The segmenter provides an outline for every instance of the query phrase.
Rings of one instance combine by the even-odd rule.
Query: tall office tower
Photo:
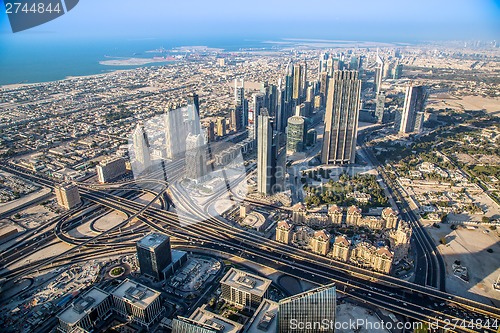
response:
[[[197,94],[193,93],[187,97],[187,115],[188,133],[197,134],[201,134],[200,120],[199,97]]]
[[[334,332],[335,327],[336,307],[336,288],[334,284],[330,284],[317,288],[280,300],[278,304],[278,333],[287,333],[291,332],[302,333],[312,333],[323,332],[327,333]],[[299,328],[296,327],[297,322],[301,324]],[[323,326],[322,323],[328,323]]]
[[[313,85],[309,85],[306,90],[306,97],[305,101],[311,103],[313,103],[314,102],[315,90]]]
[[[395,110],[394,115],[394,129],[398,130],[399,131],[401,126],[402,120],[402,111],[400,110]]]
[[[272,194],[273,176],[272,171],[272,167],[274,160],[273,152],[272,148],[273,144],[273,128],[271,118],[268,113],[267,109],[263,108],[258,118],[257,143],[257,180],[258,192],[267,195]]]
[[[333,77],[329,82],[327,102],[325,117],[325,130],[321,158],[323,164],[337,164],[354,163],[360,100],[361,88],[361,81],[359,80],[357,71],[351,71],[346,70],[335,72]]]
[[[262,108],[258,121],[257,156],[257,180],[258,192],[267,195],[271,195],[283,190],[285,174],[286,150],[281,148],[280,139],[283,134],[278,132],[274,134],[272,120],[266,108]]]
[[[133,142],[135,157],[136,162],[140,165],[138,171],[141,172],[151,166],[150,151],[150,147],[146,132],[145,132],[143,124],[139,123],[136,128],[133,134]]]
[[[96,167],[98,178],[99,183],[105,183],[117,178],[117,177],[121,176],[127,172],[126,167],[125,160],[117,156],[113,156],[115,157],[110,157],[100,161],[100,162]]]
[[[186,140],[186,153],[185,157],[186,167],[186,178],[193,180],[197,180],[203,178],[207,174],[206,153],[206,149],[205,140],[203,134],[193,135],[189,134]]]
[[[327,70],[328,53],[321,53],[319,57],[319,61],[318,76],[318,80],[320,79],[321,73],[326,72]]]
[[[265,101],[265,94],[261,93],[257,93],[252,95],[252,103],[253,123],[253,138],[256,139],[257,137],[258,122],[258,118],[260,114],[260,110],[264,107]]]
[[[292,154],[303,151],[305,144],[305,135],[306,131],[305,122],[304,118],[299,116],[293,116],[288,119],[287,136],[287,146],[286,150],[287,154]]]
[[[354,56],[352,56],[349,63],[349,69],[352,70],[359,70],[359,61],[358,57]]]
[[[333,76],[334,68],[334,60],[331,55],[330,56],[327,61],[327,73],[329,77],[331,77]]]
[[[418,113],[423,113],[424,111],[427,94],[425,86],[414,86],[411,84],[407,87],[403,109],[401,117],[401,123],[399,131],[401,133],[407,133],[416,132],[418,133],[421,129],[421,123],[416,121]]]
[[[239,80],[235,79],[235,105],[237,112],[237,117],[241,119],[239,119],[239,128],[237,125],[237,130],[239,130],[248,126],[248,103],[245,98],[244,84],[244,80],[242,77],[241,82],[241,86],[238,86],[238,81]],[[236,122],[238,123],[238,119]]]
[[[301,70],[300,87],[301,97],[300,95],[301,101],[303,101],[306,95],[307,77],[307,64],[305,61],[301,66]]]
[[[402,75],[403,68],[403,64],[399,63],[395,66],[394,71],[393,79],[400,79]]]
[[[166,158],[170,159],[174,159],[180,156],[184,151],[185,144],[185,140],[187,135],[184,125],[184,119],[182,109],[173,109],[165,112],[164,116],[165,136],[165,142]],[[195,121],[199,123],[199,118]]]
[[[375,114],[378,123],[384,123],[385,121],[384,114],[385,116],[385,94],[384,92],[380,92],[376,97],[376,107]]]
[[[207,138],[207,142],[210,143],[211,143],[215,141],[215,124],[213,121],[209,121],[209,122],[204,124],[205,130],[205,137]]]
[[[382,59],[378,54],[378,50],[377,49],[376,66],[375,70],[374,89],[375,93],[379,95],[381,87],[382,83],[382,80],[384,72],[384,63]]]
[[[161,281],[163,278],[163,272],[172,261],[171,249],[169,236],[158,233],[151,233],[139,240],[136,245],[137,255],[141,274],[147,275]]]
[[[284,133],[285,131],[286,126],[288,117],[285,100],[286,91],[285,90],[282,86],[282,82],[281,77],[278,81],[277,94],[276,120],[276,130]]]
[[[55,192],[57,201],[60,206],[66,209],[70,209],[76,206],[81,203],[78,187],[76,184],[68,183],[63,183],[55,187]]]
[[[216,135],[220,137],[224,136],[226,133],[226,119],[223,117],[219,117],[217,118],[216,131]]]
[[[292,98],[295,102],[296,104],[300,104],[299,102],[302,95],[302,93],[301,89],[302,85],[301,81],[302,79],[302,75],[301,70],[302,72],[302,66],[299,64],[295,64],[293,67],[293,91]]]
[[[320,86],[319,91],[321,99],[321,105],[322,107],[326,106],[326,100],[328,88],[328,83],[329,79],[327,71],[320,74]]]

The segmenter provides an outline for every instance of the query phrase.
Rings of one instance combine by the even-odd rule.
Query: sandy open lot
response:
[[[459,99],[453,98],[444,98],[447,96],[431,96],[428,101],[428,105],[436,109],[452,108],[452,109],[479,110],[483,109],[490,113],[500,113],[500,98],[492,98],[477,96],[465,96]]]

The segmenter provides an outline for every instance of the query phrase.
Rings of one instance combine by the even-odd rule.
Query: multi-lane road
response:
[[[150,228],[167,234],[182,242],[186,247],[230,254],[273,267],[285,273],[319,283],[336,282],[339,290],[358,300],[402,315],[418,321],[425,321],[445,327],[464,319],[473,320],[477,323],[487,323],[487,318],[499,320],[500,311],[490,306],[449,294],[439,290],[419,285],[343,263],[264,238],[229,225],[220,218],[212,217],[204,210],[191,202],[191,198],[182,197],[182,193],[176,192],[177,200],[187,207],[192,217],[187,216],[183,217],[184,221],[179,221],[176,214],[162,209],[155,208],[150,204],[161,197],[161,191],[148,206],[117,195],[90,188],[81,187],[81,194],[85,201],[126,213],[130,219],[138,218]],[[125,226],[130,220],[116,226],[101,235],[85,240],[70,240],[74,248],[57,257],[37,263],[18,271],[0,275],[12,279],[20,278],[50,264],[48,261],[64,260],[77,254],[76,249],[91,249],[95,251],[102,249],[130,249],[133,244],[133,232],[126,233],[124,238],[118,237],[109,237],[121,227]],[[51,185],[46,179],[19,170],[8,168],[12,172],[46,185]],[[478,330],[468,327],[456,327],[455,331],[473,332]],[[56,235],[63,235],[65,230],[56,228]],[[497,329],[487,327],[480,330],[490,332]],[[58,222],[59,227],[69,222]]]

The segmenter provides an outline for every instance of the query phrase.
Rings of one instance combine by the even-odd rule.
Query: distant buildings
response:
[[[271,284],[271,280],[243,271],[233,268],[231,268],[221,280],[222,298],[228,302],[242,308],[256,309],[258,306],[267,295],[268,289]]]
[[[386,119],[385,114],[385,99],[386,97],[384,92],[380,92],[376,97],[376,104],[375,117],[377,118],[377,122],[380,123],[385,123]]]
[[[295,295],[281,300],[278,304],[278,332],[283,333],[298,332],[303,333],[334,332],[336,312],[336,289],[334,284],[330,284]],[[300,323],[300,328],[296,325]]]
[[[288,119],[287,134],[287,149],[286,147],[287,154],[292,154],[298,152],[302,152],[304,148],[305,144],[305,138],[306,132],[305,119],[300,116],[293,116]]]
[[[419,133],[422,128],[424,114],[425,104],[427,96],[426,87],[424,86],[417,86],[409,85],[406,90],[404,105],[401,115],[400,125],[399,130],[400,133]]]
[[[189,134],[186,139],[186,153],[185,157],[186,165],[186,172],[185,174],[186,178],[193,180],[199,180],[203,178],[207,173],[206,150],[205,140],[203,134]]]
[[[97,175],[99,183],[106,183],[123,175],[127,172],[125,160],[120,157],[116,156],[114,157],[110,157],[103,160],[96,166]]]
[[[183,114],[182,109],[178,108],[179,109],[170,110],[166,111],[164,115],[165,129],[165,142],[166,158],[170,159],[174,159],[182,155],[185,150],[185,142],[187,134],[184,123],[184,118]],[[193,109],[191,112],[195,112]]]
[[[355,159],[355,153],[361,87],[361,81],[359,80],[357,71],[345,71],[335,71],[333,78],[329,82],[328,94],[325,118],[325,131],[321,156],[321,160],[323,164],[341,164],[354,163]]]
[[[77,184],[69,183],[64,183],[56,186],[55,191],[57,201],[60,206],[66,209],[71,209],[80,204],[81,201]]]
[[[148,328],[159,319],[164,310],[161,305],[160,298],[161,293],[141,284],[128,279],[126,279],[111,291],[115,311],[122,316],[144,327]]]
[[[151,233],[137,242],[136,247],[141,274],[145,274],[158,280],[163,280],[163,272],[172,262],[172,258],[170,242],[170,238],[166,235],[155,233]]]

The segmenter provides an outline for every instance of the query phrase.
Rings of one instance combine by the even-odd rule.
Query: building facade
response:
[[[221,280],[222,298],[226,301],[236,306],[246,309],[256,309],[265,297],[267,297],[268,289],[271,284],[271,280],[243,271],[233,268],[231,268]]]
[[[127,172],[125,160],[122,158],[117,156],[115,157],[110,157],[103,160],[96,166],[96,169],[98,177],[98,181],[101,183],[106,183],[123,175]]]
[[[157,233],[151,233],[137,242],[136,247],[141,274],[145,274],[158,280],[163,280],[163,271],[171,264],[172,258],[170,242],[170,238],[166,235]]]
[[[60,206],[66,209],[71,209],[80,204],[81,200],[79,193],[78,186],[72,183],[64,183],[56,186],[55,189],[56,198],[59,205]]]

